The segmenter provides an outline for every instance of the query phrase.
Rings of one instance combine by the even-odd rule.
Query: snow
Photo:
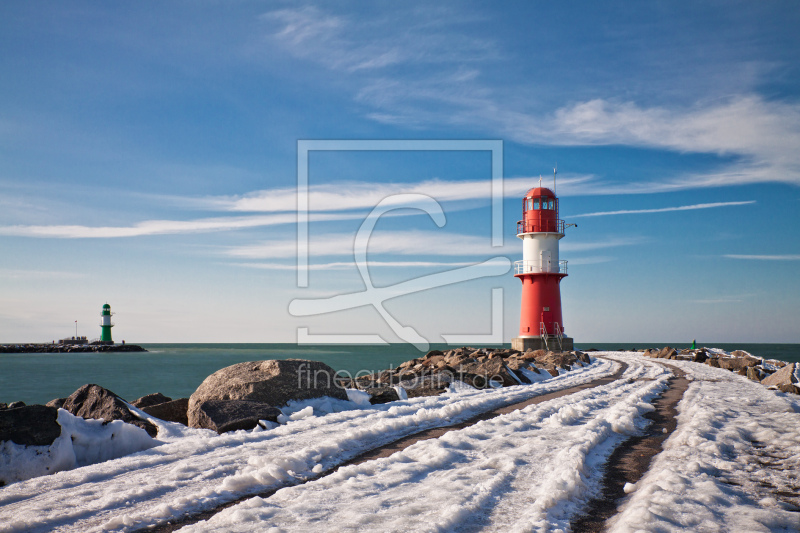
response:
[[[433,397],[424,397],[366,407],[342,400],[320,399],[298,402],[282,410],[288,423],[269,430],[240,431],[219,435],[207,430],[187,430],[186,435],[156,447],[116,459],[13,484],[0,489],[0,531],[74,531],[131,530],[166,521],[189,512],[205,509],[248,495],[302,482],[366,451],[428,428],[459,423],[483,412],[542,394],[582,384],[613,373],[615,364],[598,358],[593,364],[533,385],[489,390],[469,389]]]
[[[533,384],[482,391],[456,382],[442,395],[372,405],[362,391],[348,391],[348,401],[325,398],[294,402],[282,409],[281,424],[263,423],[265,427],[219,435],[153,419],[159,428],[158,446],[106,461],[0,487],[0,531],[133,531],[239,499],[245,499],[202,522],[184,527],[181,531],[405,531],[569,531],[569,525],[599,493],[605,463],[616,446],[645,427],[653,398],[666,388],[672,372],[659,361],[623,352],[606,352],[590,364],[552,378],[546,374]],[[800,531],[800,501],[797,474],[800,470],[800,398],[774,391],[727,371],[699,364],[672,360],[667,362],[685,371],[691,384],[679,406],[678,426],[641,481],[624,485],[624,503],[610,526],[613,532],[724,531]],[[609,358],[629,364],[621,380],[548,400],[419,442],[388,457],[334,469],[357,455],[424,429],[456,424],[486,411],[611,375],[617,367]],[[86,463],[104,458],[91,456],[89,436],[73,447]],[[257,495],[276,490],[269,498]]]
[[[143,429],[118,420],[106,423],[102,420],[89,420],[74,416],[67,411],[58,409],[57,422],[62,428],[60,436],[49,446],[27,446],[5,441],[0,448],[0,477],[7,482],[21,481],[35,477],[54,473],[109,460],[154,447],[160,443],[149,436]]]
[[[679,361],[668,361],[692,375],[693,379],[679,406],[679,426],[665,443],[665,450],[656,457],[648,472],[637,484],[637,488],[614,521],[611,532],[730,531],[752,532],[767,531],[800,531],[800,494],[797,475],[800,470],[800,403],[797,396],[772,391],[759,384],[725,370]],[[780,493],[795,495],[790,497],[775,498]]]

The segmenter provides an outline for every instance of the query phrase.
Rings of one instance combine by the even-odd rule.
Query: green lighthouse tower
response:
[[[112,337],[111,329],[114,325],[111,321],[112,312],[111,312],[109,304],[106,303],[102,308],[101,317],[101,333],[100,342],[104,344],[114,344]]]

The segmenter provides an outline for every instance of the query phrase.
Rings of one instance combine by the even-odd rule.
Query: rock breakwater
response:
[[[22,344],[0,344],[0,353],[94,353],[117,352],[144,352],[148,351],[139,345],[129,344],[67,344],[26,343]]]

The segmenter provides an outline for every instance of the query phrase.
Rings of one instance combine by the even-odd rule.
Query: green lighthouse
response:
[[[112,337],[111,329],[114,325],[111,321],[112,312],[111,312],[109,304],[106,303],[102,308],[101,317],[101,333],[100,342],[104,344],[114,344]]]

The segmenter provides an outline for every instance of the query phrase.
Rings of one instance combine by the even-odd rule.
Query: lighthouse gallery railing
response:
[[[540,273],[548,273],[567,274],[567,260],[562,260],[556,264],[552,263],[544,266],[540,260],[521,260],[514,263],[515,275],[519,274]]]
[[[555,220],[527,221],[523,220],[517,221],[517,234],[540,232],[564,234],[565,230],[565,220],[557,219]]]

